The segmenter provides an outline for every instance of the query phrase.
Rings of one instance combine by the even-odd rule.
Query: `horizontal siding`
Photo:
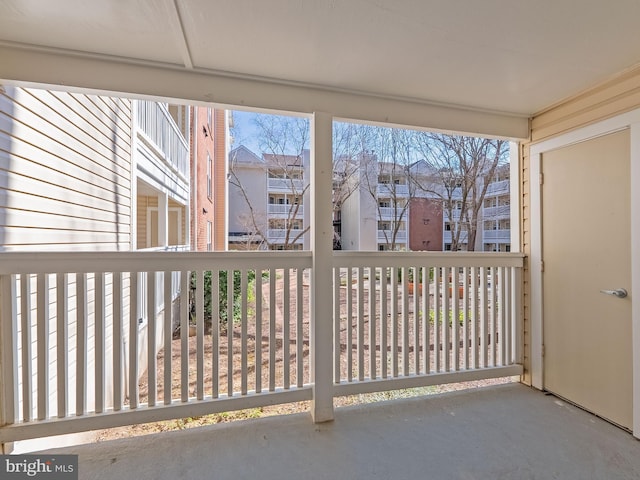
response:
[[[552,108],[533,116],[531,137],[533,143],[556,135],[561,134],[634,109],[640,105],[640,67],[617,77]]]
[[[596,87],[536,115],[532,119],[531,141],[522,145],[521,159],[522,191],[522,231],[523,251],[529,259],[531,253],[530,210],[530,148],[532,144],[613,117],[640,107],[640,67],[626,72]],[[524,271],[523,301],[524,309],[525,373],[525,382],[530,383],[529,367],[530,349],[530,270],[527,262]]]
[[[29,250],[78,250],[126,250],[130,249],[132,207],[131,202],[131,140],[131,102],[125,99],[31,89],[7,87],[0,97],[0,251]]]

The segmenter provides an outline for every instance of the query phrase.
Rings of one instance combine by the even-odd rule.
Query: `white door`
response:
[[[631,297],[622,298],[602,291],[631,291],[630,168],[630,138],[628,129],[544,153],[541,166],[543,175],[542,196],[543,319],[544,388],[600,416],[626,428],[632,429],[632,378]]]

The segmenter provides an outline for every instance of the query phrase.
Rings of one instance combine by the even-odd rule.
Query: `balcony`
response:
[[[269,215],[281,218],[290,218],[295,210],[295,218],[300,219],[304,218],[304,205],[284,204],[268,204],[267,211]]]
[[[138,134],[147,145],[171,171],[178,175],[184,180],[189,179],[189,145],[173,120],[165,104],[156,102],[137,100],[135,104],[135,118]]]
[[[378,207],[379,216],[379,220],[395,220],[401,218],[407,211],[402,208],[404,207]]]
[[[510,181],[509,179],[491,183],[487,188],[486,197],[500,195],[508,194],[510,190]]]
[[[509,229],[504,230],[483,230],[483,241],[486,243],[492,243],[490,242],[499,243],[509,243],[511,239],[511,233]]]
[[[393,230],[378,230],[377,233],[378,243],[387,243],[392,241],[393,235]],[[402,229],[396,233],[395,243],[406,243],[407,239],[407,234],[406,230]]]
[[[450,219],[449,212],[447,209],[443,209],[443,219],[445,222],[452,221],[457,222],[460,220],[461,216],[461,210],[459,209],[453,209],[451,212],[452,214]]]
[[[302,194],[305,187],[305,183],[303,179],[295,179],[273,178],[268,178],[267,186],[269,192],[274,192],[291,193]]]
[[[482,210],[482,215],[485,220],[494,219],[503,219],[510,218],[510,205],[500,205],[502,206],[490,207],[484,207]]]
[[[304,231],[301,229],[269,229],[267,232],[267,238],[270,243],[275,244],[280,244],[284,243],[288,232],[288,238],[289,243],[302,244],[304,243],[304,235],[300,234]],[[300,235],[295,242],[293,240]]]
[[[446,243],[451,243],[452,241],[453,235],[452,231],[448,230],[443,232],[443,242]],[[460,232],[458,243],[466,243],[468,238],[468,233],[465,231],[461,231],[463,232]]]
[[[408,197],[409,193],[408,185],[403,184],[379,183],[377,186],[377,198],[387,198]]]

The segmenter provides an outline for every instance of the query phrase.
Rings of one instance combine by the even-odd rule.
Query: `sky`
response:
[[[257,139],[258,130],[253,123],[253,120],[257,114],[252,112],[239,111],[235,110],[233,111],[234,127],[232,134],[234,136],[234,140],[231,146],[232,149],[236,148],[242,144],[259,156],[262,153]]]

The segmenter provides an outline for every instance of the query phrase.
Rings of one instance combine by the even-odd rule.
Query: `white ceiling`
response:
[[[0,0],[0,44],[13,47],[24,44],[61,50],[113,56],[138,64],[142,61],[197,72],[248,75],[275,82],[354,92],[528,116],[600,82],[640,62],[640,0],[214,0]]]

